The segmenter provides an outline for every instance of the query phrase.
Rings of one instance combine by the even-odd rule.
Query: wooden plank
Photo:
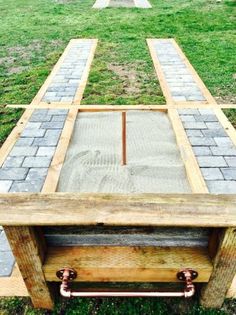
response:
[[[177,110],[176,109],[172,109],[168,111],[168,115],[172,125],[176,138],[177,143],[181,154],[182,159],[184,163],[188,179],[193,193],[208,193],[208,189],[205,182],[200,169],[194,153],[185,131]]]
[[[188,194],[138,194],[140,195],[121,194],[58,193],[50,194],[8,193],[0,195],[0,224],[5,225],[21,225],[25,226],[44,225],[95,225],[99,224],[119,226],[166,226],[211,227],[231,227],[236,226],[236,195]]]
[[[152,58],[155,70],[157,74],[162,91],[167,103],[168,104],[172,103],[174,104],[176,102],[173,102],[173,98],[172,98],[170,90],[166,81],[164,73],[163,73],[161,65],[157,57],[156,53],[154,49],[153,43],[153,39],[147,39],[147,44],[149,48],[150,54]]]
[[[14,268],[14,269],[11,276],[7,277],[0,277],[0,297],[6,297],[19,296],[24,297],[29,296],[28,292],[23,279],[17,265]]]
[[[75,109],[70,109],[69,113],[68,113],[64,127],[58,144],[50,166],[42,189],[42,193],[44,193],[55,192],[56,190],[60,174],[64,161],[66,155],[67,149],[69,145],[73,130],[75,122],[77,115],[77,110]]]
[[[217,308],[222,306],[228,290],[231,285],[233,280],[236,273],[236,232],[235,228],[228,228],[223,233],[219,249],[213,263],[213,271],[210,278],[209,282],[203,290],[201,296],[201,303],[204,307]]]
[[[40,308],[53,309],[54,303],[44,276],[43,269],[42,270],[43,257],[40,255],[41,251],[41,240],[38,240],[38,236],[35,231],[32,227],[24,227],[4,226],[4,229],[12,250],[15,257],[26,286],[34,306]]]
[[[81,102],[83,95],[87,82],[88,77],[89,75],[90,69],[94,56],[97,45],[98,40],[96,39],[92,39],[93,44],[91,49],[90,52],[82,77],[80,81],[79,88],[78,88],[73,101],[73,104],[75,104],[79,105]]]
[[[102,282],[156,282],[179,282],[176,278],[176,273],[182,268],[190,267],[199,272],[199,277],[195,280],[199,282],[207,282],[212,270],[212,265],[207,254],[207,250],[203,248],[188,248],[170,247],[166,248],[156,247],[106,247],[102,246],[96,247],[82,247],[59,247],[49,248],[46,260],[43,268],[47,281],[58,281],[55,274],[57,270],[65,266],[71,266],[79,273],[76,281],[85,282],[91,282],[95,281]]]
[[[42,108],[47,109],[56,109],[54,108],[63,109],[71,109],[72,107],[77,109],[80,111],[85,112],[114,111],[137,110],[154,110],[152,111],[159,110],[165,112],[169,109],[199,109],[197,108],[204,109],[236,109],[236,104],[215,104],[217,103],[211,104],[201,104],[193,102],[191,103],[187,102],[167,105],[167,104],[146,105],[142,104],[136,105],[98,105],[94,104],[86,105],[75,105],[65,102],[52,102],[50,103],[40,102],[39,105],[24,105],[26,104],[20,105],[21,104],[14,105],[14,104],[5,106],[8,108],[38,109]]]

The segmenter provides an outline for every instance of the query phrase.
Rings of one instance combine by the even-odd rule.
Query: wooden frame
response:
[[[77,92],[74,102],[58,103],[49,104],[41,101],[44,94],[53,76],[63,61],[68,47],[61,57],[50,75],[33,100],[30,105],[7,105],[11,108],[26,108],[24,115],[3,146],[0,152],[0,166],[2,164],[20,135],[34,110],[38,108],[48,108],[69,109],[69,113],[41,194],[0,194],[0,224],[3,224],[33,304],[37,307],[53,309],[53,299],[48,281],[58,281],[55,277],[55,271],[69,261],[72,267],[80,269],[80,281],[148,281],[176,281],[175,273],[180,266],[185,267],[185,261],[190,262],[192,267],[200,268],[201,274],[198,281],[209,282],[202,293],[202,304],[209,307],[220,306],[232,281],[232,275],[236,273],[235,252],[236,242],[235,238],[236,214],[236,203],[235,196],[225,195],[220,196],[209,194],[191,146],[185,132],[177,110],[181,108],[212,108],[232,140],[236,143],[236,132],[223,114],[222,109],[227,108],[236,108],[235,104],[226,104],[218,105],[176,43],[170,39],[176,47],[199,85],[207,101],[201,102],[176,102],[172,98],[159,63],[154,53],[150,40],[148,40],[149,48],[160,83],[167,101],[166,105],[141,105],[131,106],[121,105],[117,106],[107,105],[80,105],[92,60],[95,52],[97,41],[95,40],[80,87]],[[105,111],[124,111],[137,110],[159,110],[167,113],[171,122],[186,170],[193,194],[183,195],[166,195],[144,194],[136,196],[124,196],[108,194],[104,195],[66,194],[55,193],[60,173],[73,130],[78,111],[94,112]],[[223,228],[220,237],[220,243],[212,264],[207,250],[192,248],[186,249],[152,248],[147,248],[144,256],[141,251],[132,247],[126,249],[121,247],[109,249],[101,246],[95,250],[90,248],[47,248],[41,230],[33,226],[56,225],[72,225],[90,225],[103,224],[107,225],[156,226],[208,227]],[[119,257],[123,263],[130,261],[125,272],[121,264],[110,266],[111,257]],[[77,263],[80,255],[89,258],[93,263],[89,266]],[[140,272],[144,266],[134,263],[142,260],[147,267],[144,274]],[[157,262],[165,257],[169,257],[164,267]],[[104,262],[105,269],[96,268]],[[199,216],[195,217],[197,208]],[[105,270],[109,270],[106,278]],[[152,256],[157,259],[152,261]],[[93,276],[88,278],[88,273]],[[44,211],[39,210],[43,207]],[[216,241],[212,238],[211,242]]]

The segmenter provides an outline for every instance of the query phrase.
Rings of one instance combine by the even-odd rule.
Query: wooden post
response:
[[[43,239],[39,236],[34,228],[30,227],[14,226],[9,227],[4,225],[4,229],[11,247],[17,263],[32,301],[34,307],[38,308],[53,309],[54,303],[47,283],[45,279],[42,267],[43,267],[43,263],[45,251]]]
[[[126,141],[126,112],[122,112],[122,165],[126,165],[127,163],[127,158]]]
[[[221,307],[223,303],[226,296],[227,292],[231,286],[233,280],[236,272],[236,228],[229,228],[224,230],[222,236],[219,247],[217,253],[213,262],[213,271],[211,275],[210,279],[207,285],[202,289],[200,303],[205,307],[213,308],[217,308]]]

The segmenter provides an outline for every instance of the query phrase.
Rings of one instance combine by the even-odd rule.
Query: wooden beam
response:
[[[235,228],[229,228],[224,230],[221,241],[219,249],[213,263],[214,268],[209,281],[205,288],[203,289],[201,297],[201,303],[204,307],[217,308],[222,306],[228,290],[230,287],[236,273],[236,232]]]
[[[54,303],[44,276],[44,273],[42,267],[43,262],[43,258],[41,249],[42,245],[41,240],[39,240],[37,235],[32,227],[26,227],[4,226],[4,229],[12,250],[15,257],[26,286],[29,294],[31,298],[32,302],[35,307],[40,308],[53,309]]]
[[[69,145],[73,130],[76,118],[78,113],[76,109],[70,109],[70,110],[67,116],[65,124],[63,129],[54,155],[51,163],[42,189],[42,193],[44,193],[55,192],[56,190],[60,174],[64,161],[66,155],[67,149]]]
[[[210,276],[212,269],[212,265],[208,256],[207,250],[203,248],[155,247],[108,247],[104,246],[92,247],[77,246],[75,247],[59,247],[49,248],[46,260],[43,268],[47,281],[59,281],[55,272],[65,266],[72,267],[79,273],[76,281],[83,282],[162,282],[178,282],[176,275],[179,270],[186,267],[190,267],[194,269],[199,273],[199,277],[195,280],[198,282],[207,282]]]
[[[236,195],[188,194],[138,194],[140,195],[104,194],[53,193],[51,194],[8,193],[0,195],[0,224],[5,225],[41,226],[46,225],[94,225],[101,224],[119,226],[166,226],[211,227],[236,227]]]
[[[208,189],[205,182],[200,169],[194,153],[185,131],[177,110],[176,109],[172,109],[168,111],[168,115],[172,125],[176,138],[176,139],[186,171],[188,180],[192,190],[192,192],[197,193],[208,193]]]
[[[110,104],[104,105],[95,104],[81,105],[77,105],[66,102],[53,102],[49,103],[41,102],[37,105],[13,104],[6,105],[6,108],[19,109],[19,108],[26,109],[56,109],[54,108],[63,109],[69,109],[74,108],[82,112],[117,111],[140,110],[156,110],[165,112],[169,109],[199,109],[197,108],[204,109],[236,109],[236,104],[220,104],[212,103],[204,104],[197,102],[178,102],[178,104],[173,104],[173,102],[168,105],[166,104],[150,104],[144,105],[146,104],[132,105],[108,105]]]

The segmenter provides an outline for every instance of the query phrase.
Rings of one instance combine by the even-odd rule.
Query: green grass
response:
[[[0,300],[0,315],[46,315],[50,314],[55,315],[181,315],[224,315],[235,314],[236,302],[231,301],[225,302],[225,303],[221,310],[208,309],[208,310],[198,306],[196,302],[188,302],[187,300],[173,299],[156,299],[152,298],[148,299],[140,298],[110,298],[90,299],[84,298],[82,299],[78,298],[57,303],[54,311],[50,313],[46,311],[33,309],[28,300],[24,298],[9,298],[11,299]]]
[[[145,41],[149,37],[174,37],[177,41],[213,95],[221,102],[236,102],[235,80],[236,76],[235,65],[236,58],[235,51],[236,42],[235,31],[235,1],[225,0],[218,4],[213,0],[150,0],[154,8],[149,10],[133,9],[114,9],[96,10],[92,9],[93,0],[75,0],[68,1],[64,4],[59,4],[54,0],[0,0],[0,104],[12,103],[21,104],[30,102],[46,78],[53,66],[71,38],[99,38],[98,46],[83,99],[83,104],[163,104],[164,100]],[[107,315],[184,314],[193,315],[234,314],[236,305],[231,302],[226,303],[222,310],[204,310],[194,303],[149,299],[76,299],[66,303],[58,303],[54,314],[88,314]],[[1,299],[0,304],[0,314],[47,314],[44,312],[34,311],[26,299]],[[0,111],[0,143],[2,143],[21,115],[21,110],[7,110],[1,106]],[[236,112],[231,110],[226,112],[236,126]]]
[[[83,100],[84,104],[94,103],[101,104],[160,104],[164,102],[160,87],[157,81],[145,40],[149,37],[174,37],[180,45],[214,96],[220,101],[235,101],[235,46],[236,42],[234,13],[235,9],[235,1],[227,0],[217,4],[215,0],[151,0],[153,8],[148,10],[123,8],[99,10],[92,9],[93,0],[73,0],[60,4],[53,0],[0,0],[0,38],[1,42],[0,55],[0,104],[11,103],[29,103],[46,78],[53,66],[71,38],[99,38],[99,43]],[[10,113],[2,109],[1,114],[6,114],[0,126],[0,144],[4,140],[16,121],[20,117],[21,111]],[[236,123],[235,115],[231,113],[230,118]]]

